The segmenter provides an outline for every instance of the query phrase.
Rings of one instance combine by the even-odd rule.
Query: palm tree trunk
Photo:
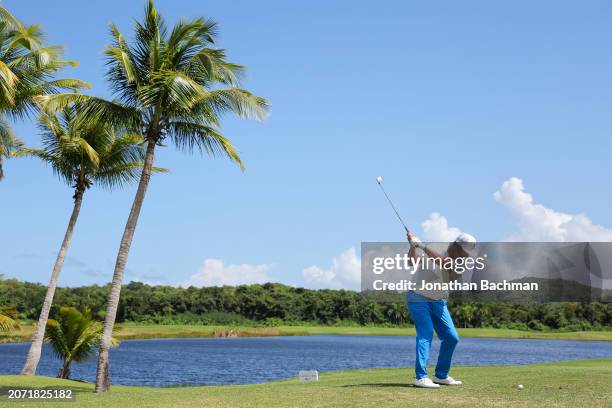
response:
[[[71,360],[67,359],[65,360],[59,375],[58,378],[65,379],[69,379],[70,373],[70,368]]]
[[[147,147],[144,165],[136,194],[130,211],[121,242],[117,258],[105,317],[104,328],[101,340],[97,367],[95,393],[99,393],[107,391],[110,387],[109,364],[108,353],[111,343],[112,334],[119,302],[122,280],[137,222],[149,183],[154,159],[155,141],[149,141]]]
[[[78,218],[82,202],[84,192],[84,188],[77,188],[74,197],[74,206],[62,244],[55,263],[47,291],[44,300],[37,325],[27,357],[25,364],[21,372],[22,375],[34,375],[41,356],[42,347],[45,330],[56,287],[72,237],[73,231]]]

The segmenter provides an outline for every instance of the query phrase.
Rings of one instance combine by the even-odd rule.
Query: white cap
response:
[[[454,242],[459,244],[459,245],[468,255],[473,256],[475,252],[476,246],[477,241],[475,237],[467,233],[461,233],[455,240]]]

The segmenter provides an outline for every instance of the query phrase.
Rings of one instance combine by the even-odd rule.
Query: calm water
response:
[[[409,367],[413,364],[415,352],[415,337],[328,335],[309,336],[224,339],[176,339],[124,340],[118,348],[111,350],[111,376],[113,384],[130,385],[163,386],[182,384],[233,384],[262,382],[295,376],[299,370],[310,369],[325,371],[381,367]],[[465,338],[460,341],[455,354],[454,365],[510,365],[597,358],[612,358],[612,342],[550,340],[476,339]],[[21,369],[29,344],[17,343],[0,345],[0,374],[16,374]],[[72,377],[89,381],[94,381],[96,357],[82,364],[73,364]],[[55,376],[61,363],[45,348],[37,374]],[[431,361],[435,362],[439,345],[436,341],[433,347]],[[412,370],[406,370],[406,379],[413,378]]]

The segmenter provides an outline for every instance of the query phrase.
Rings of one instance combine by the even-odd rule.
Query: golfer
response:
[[[438,388],[442,385],[462,385],[461,381],[453,379],[449,374],[453,352],[458,342],[459,338],[447,306],[448,291],[422,291],[416,290],[407,292],[407,305],[416,329],[416,359],[415,370],[416,378],[414,382],[415,387],[430,388]],[[423,250],[425,256],[439,259],[468,257],[475,247],[476,241],[474,237],[468,234],[460,234],[454,242],[450,244],[444,255],[439,254],[421,243],[412,233],[408,231],[407,238],[410,243],[409,258],[414,259],[418,258],[417,249]],[[433,380],[428,377],[427,366],[434,329],[441,341],[441,346]],[[424,271],[422,267],[420,272],[429,273],[432,271]],[[443,273],[446,271],[437,271]]]

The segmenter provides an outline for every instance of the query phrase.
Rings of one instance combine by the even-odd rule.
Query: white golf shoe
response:
[[[437,384],[435,384],[430,378],[424,377],[426,378],[416,379],[415,380],[413,384],[415,387],[426,388],[438,388],[441,386]]]
[[[462,381],[460,381],[456,380],[449,376],[448,377],[444,379],[440,379],[436,377],[435,376],[433,381],[435,384],[448,385],[462,385]]]

